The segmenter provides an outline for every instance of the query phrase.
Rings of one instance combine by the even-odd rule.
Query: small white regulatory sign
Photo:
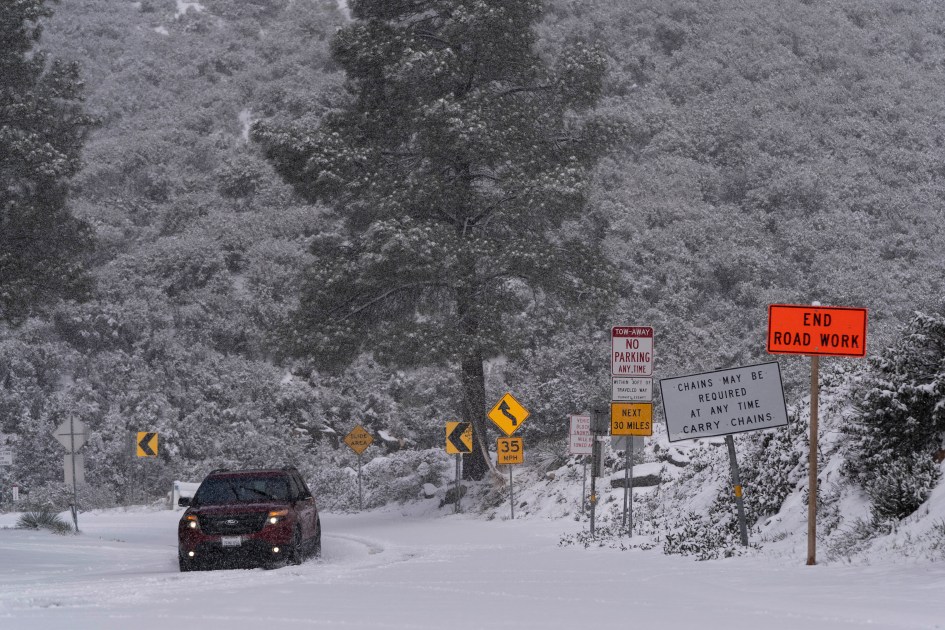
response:
[[[612,401],[631,402],[652,402],[652,383],[653,379],[650,377],[613,377],[612,382]]]
[[[569,454],[576,455],[591,455],[593,451],[593,439],[590,428],[591,418],[587,415],[570,415],[569,446]]]
[[[761,364],[664,379],[659,382],[669,441],[703,438],[784,426],[788,423],[779,363],[772,362]]]
[[[653,353],[654,329],[649,326],[614,326],[611,331],[612,349],[611,356],[612,376],[635,376],[640,377],[653,376]]]

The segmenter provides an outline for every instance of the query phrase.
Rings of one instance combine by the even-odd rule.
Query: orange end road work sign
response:
[[[774,354],[791,354],[860,357],[866,356],[867,309],[858,308],[771,304],[769,308],[769,320],[767,344],[767,352]]]

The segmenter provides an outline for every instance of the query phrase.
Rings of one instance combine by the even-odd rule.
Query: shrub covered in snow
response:
[[[806,460],[808,451],[807,423],[800,421],[797,410],[793,408],[788,425],[775,430],[752,434],[749,438],[749,448],[741,469],[742,482],[745,489],[745,505],[750,524],[761,519],[778,513],[784,501],[807,474]]]
[[[365,496],[364,507],[378,507],[393,502],[404,502],[422,497],[424,484],[440,486],[446,478],[449,470],[452,470],[452,460],[443,449],[428,449],[421,451],[400,451],[384,457],[375,458],[363,467],[362,473]]]
[[[939,467],[929,456],[912,454],[912,456],[899,458],[881,465],[875,472],[869,483],[867,492],[873,504],[873,514],[879,520],[886,518],[901,519],[913,513],[928,498],[940,475]]]
[[[28,512],[21,515],[16,524],[17,528],[26,529],[46,529],[54,533],[61,534],[71,533],[73,527],[60,517],[57,513],[49,511],[41,510],[42,511]]]
[[[927,497],[939,478],[939,471],[932,461],[933,453],[942,447],[942,436],[945,432],[945,317],[938,314],[919,314],[909,323],[899,341],[871,363],[869,372],[861,387],[858,412],[848,430],[852,438],[850,452],[843,469],[847,476],[864,487],[873,502],[875,515],[882,517],[902,518],[913,512]]]

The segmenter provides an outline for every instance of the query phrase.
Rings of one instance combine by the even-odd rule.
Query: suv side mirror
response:
[[[178,506],[183,507],[189,507],[191,504],[192,499],[189,497],[185,497],[181,496],[178,500]]]

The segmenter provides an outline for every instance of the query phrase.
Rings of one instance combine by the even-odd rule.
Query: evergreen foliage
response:
[[[17,521],[16,527],[23,529],[46,529],[57,534],[63,535],[72,531],[72,525],[63,520],[57,513],[46,511],[40,511],[36,512],[26,512],[21,515]]]
[[[941,474],[932,459],[934,453],[942,448],[945,431],[945,315],[916,313],[896,343],[870,362],[870,370],[861,385],[857,413],[849,429],[851,436],[850,454],[844,466],[844,474],[867,489],[877,516],[901,518],[911,513],[925,500]]]
[[[740,473],[745,490],[744,501],[749,525],[756,524],[759,520],[778,513],[784,501],[797,486],[808,475],[808,455],[809,451],[808,422],[801,422],[796,411],[790,415],[787,426],[768,431],[749,434],[746,440],[749,444]]]
[[[614,296],[614,276],[599,252],[599,236],[581,228],[590,172],[604,148],[610,129],[604,119],[576,115],[598,101],[605,65],[599,51],[578,43],[564,49],[552,68],[536,54],[533,27],[541,15],[541,4],[533,0],[497,1],[439,0],[420,3],[394,3],[363,0],[350,5],[356,21],[339,31],[332,43],[333,57],[347,74],[347,97],[314,128],[307,119],[288,126],[258,125],[255,134],[279,173],[309,200],[329,202],[342,223],[339,230],[317,236],[301,302],[288,335],[290,352],[309,357],[321,368],[338,368],[367,349],[382,363],[405,366],[461,365],[464,387],[464,418],[474,423],[478,444],[470,471],[482,475],[485,457],[483,360],[519,350],[537,333],[532,327],[537,313],[554,312],[560,325],[579,303],[585,315],[603,310]]]
[[[86,224],[73,217],[67,206],[70,180],[80,168],[80,153],[92,120],[82,110],[82,85],[77,64],[64,62],[34,48],[42,30],[40,21],[52,13],[43,0],[9,0],[0,4],[0,321],[18,322],[61,298],[84,298],[91,287],[82,259],[90,246],[92,236]]]

